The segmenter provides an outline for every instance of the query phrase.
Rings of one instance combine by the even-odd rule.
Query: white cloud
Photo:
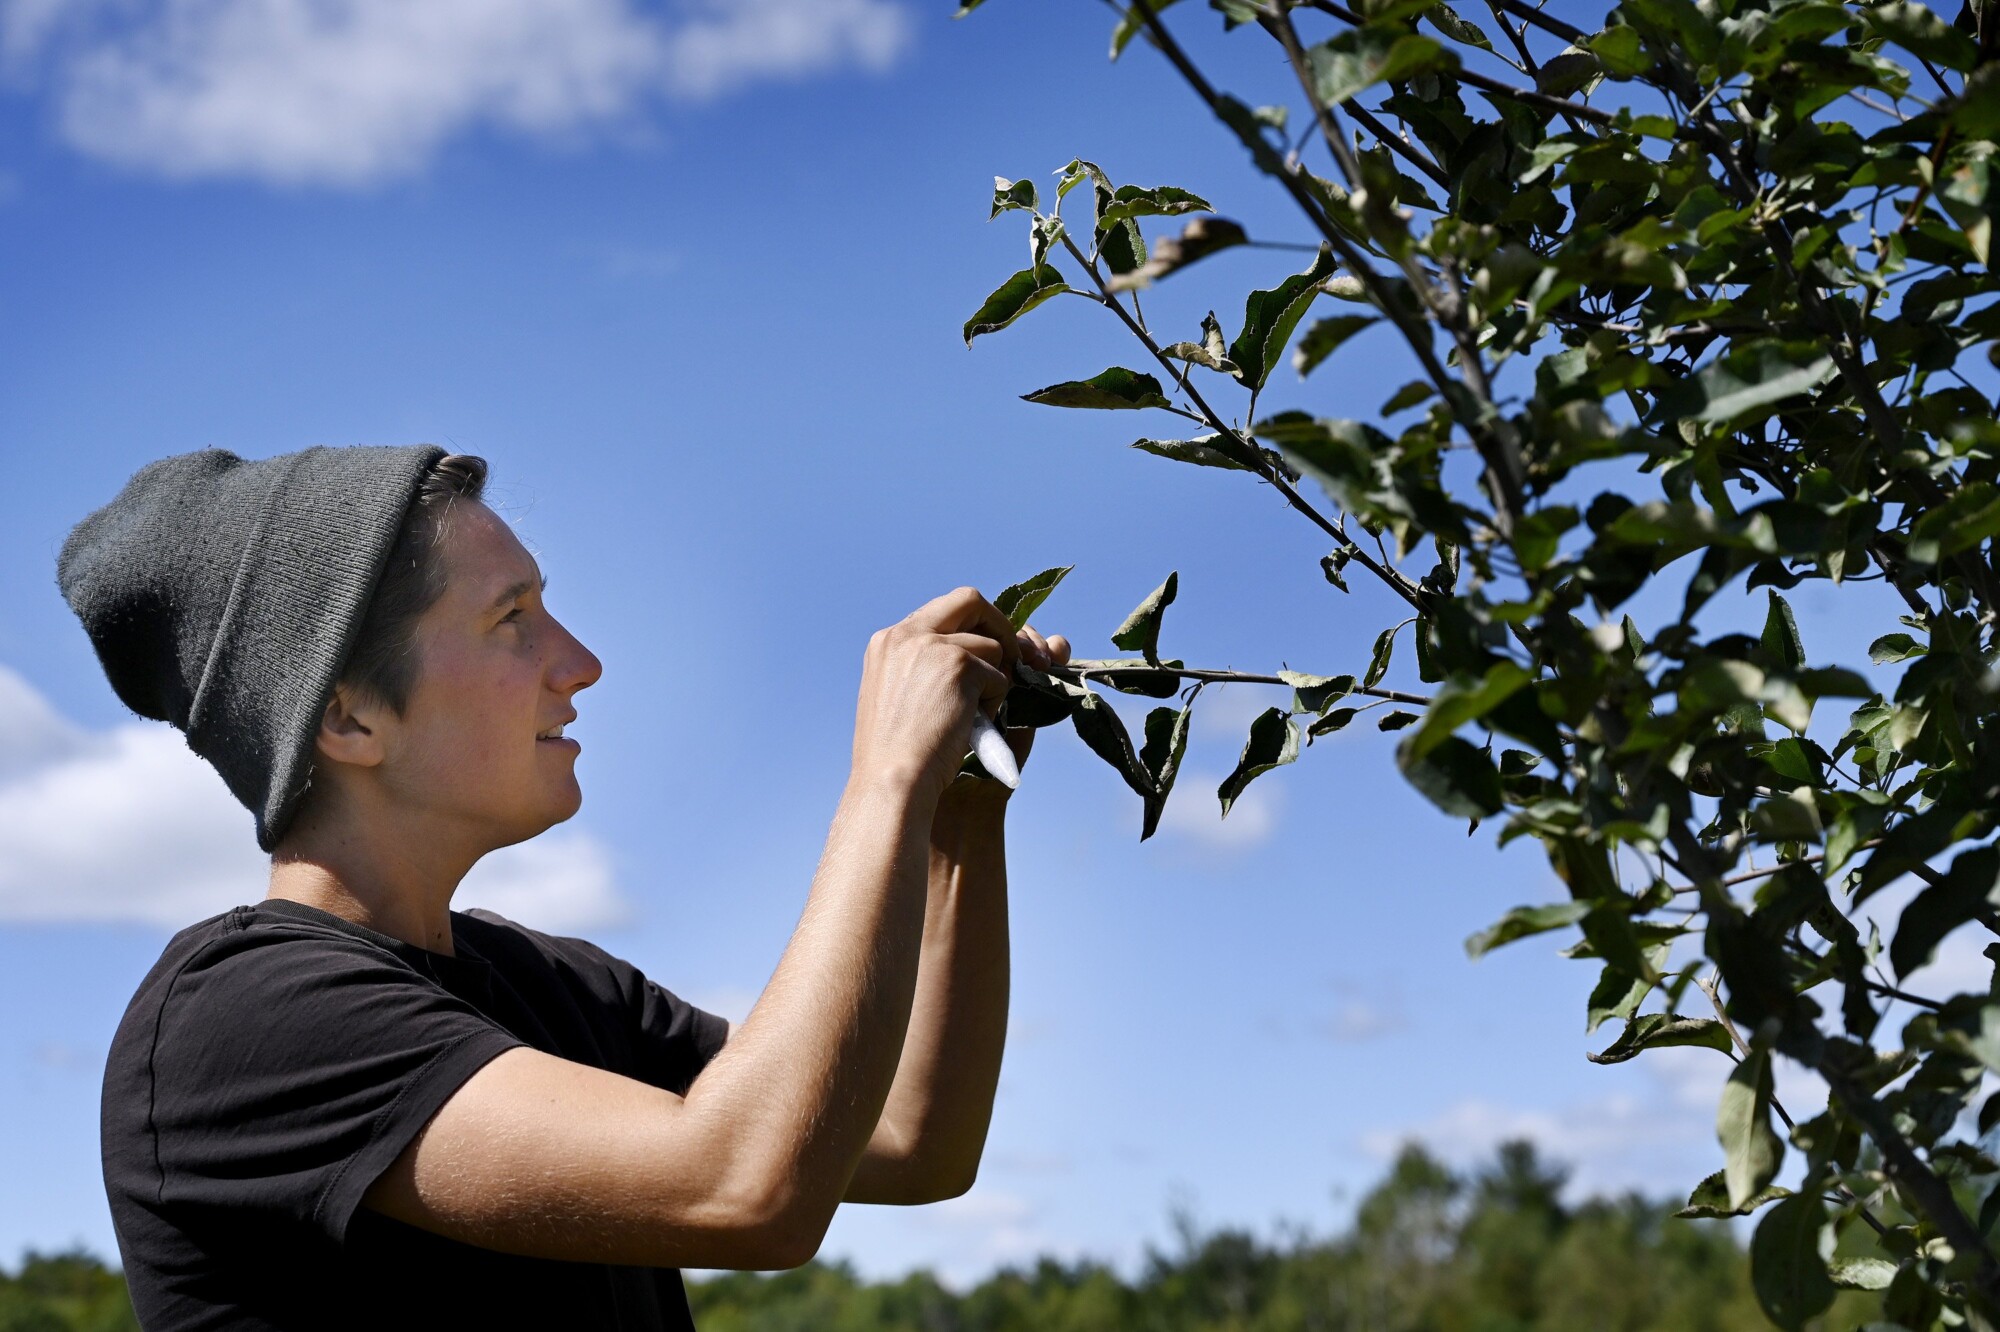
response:
[[[1361,1134],[1360,1147],[1369,1155],[1386,1162],[1405,1141],[1417,1141],[1446,1161],[1462,1168],[1487,1161],[1501,1142],[1516,1138],[1532,1140],[1546,1158],[1572,1168],[1573,1186],[1580,1196],[1608,1194],[1631,1188],[1651,1194],[1682,1192],[1723,1164],[1715,1133],[1716,1102],[1734,1063],[1723,1054],[1706,1048],[1682,1047],[1647,1052],[1634,1064],[1604,1070],[1605,1077],[1624,1083],[1596,1096],[1559,1105],[1530,1106],[1482,1097],[1466,1098],[1421,1121]],[[1776,1096],[1798,1120],[1809,1118],[1825,1107],[1826,1088],[1816,1075],[1782,1057],[1774,1063]],[[1797,1168],[1797,1154],[1793,1152],[1786,1169]]]
[[[762,80],[792,79],[839,68],[886,69],[909,47],[910,17],[897,0],[685,0],[666,18],[631,0],[137,0],[113,6],[101,0],[0,0],[0,46],[17,78],[45,84],[55,99],[61,131],[73,146],[104,160],[173,177],[243,176],[281,183],[353,186],[419,171],[450,138],[480,126],[547,137],[629,122],[654,99],[708,100]]]
[[[162,723],[134,721],[97,734],[64,720],[19,674],[0,664],[0,729],[11,739],[0,751],[0,921],[135,922],[175,929],[266,894],[270,859],[256,846],[253,821],[210,766],[189,750],[180,734]],[[630,907],[616,889],[607,847],[586,832],[565,829],[492,853],[467,874],[453,905],[489,907],[536,929],[565,932],[616,925],[630,918]]]
[[[1183,836],[1221,850],[1240,850],[1265,842],[1275,829],[1277,813],[1283,798],[1281,793],[1282,769],[1257,779],[1239,795],[1224,818],[1216,792],[1226,773],[1184,764],[1160,817],[1159,833]]]

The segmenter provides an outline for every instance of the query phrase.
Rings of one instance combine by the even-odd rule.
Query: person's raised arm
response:
[[[1005,695],[1018,647],[1005,617],[972,588],[959,588],[870,637],[856,713],[852,767],[798,926],[762,996],[739,1029],[682,1098],[623,1076],[521,1047],[500,1054],[466,1081],[368,1191],[363,1202],[395,1219],[482,1247],[549,1258],[680,1267],[769,1268],[796,1266],[815,1253],[887,1100],[909,1020],[924,918],[930,829],[938,797],[967,751],[974,707],[992,712]]]

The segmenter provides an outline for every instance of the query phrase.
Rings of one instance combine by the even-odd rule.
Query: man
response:
[[[961,1194],[973,1183],[997,1080],[1007,1012],[1003,785],[958,777],[975,708],[997,708],[1016,660],[1066,662],[1068,643],[1020,632],[971,587],[939,597],[870,639],[863,658],[850,775],[794,937],[741,1029],[691,1006],[595,946],[449,906],[456,884],[480,857],[570,818],[579,807],[575,699],[603,667],[548,611],[536,562],[480,497],[484,461],[416,446],[310,450],[252,462],[215,449],[151,463],[65,541],[57,575],[121,698],[140,713],[175,723],[251,810],[272,865],[267,896],[178,933],[133,998],[106,1064],[102,1135],[107,1187],[134,1305],[147,1328],[562,1327],[691,1328],[679,1267],[785,1268],[810,1258],[840,1201],[916,1204]],[[1008,738],[1025,759],[1030,732]]]

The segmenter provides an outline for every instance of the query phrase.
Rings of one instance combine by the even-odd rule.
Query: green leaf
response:
[[[1349,675],[1321,676],[1281,669],[1277,673],[1280,679],[1294,688],[1293,712],[1323,713],[1331,703],[1354,693],[1356,688],[1355,676]]]
[[[1648,422],[1660,427],[1685,418],[1706,422],[1725,422],[1815,389],[1835,374],[1832,358],[1814,344],[1761,339],[1731,350],[1691,377],[1678,382],[1660,394]]]
[[[1861,8],[1858,14],[1877,34],[1930,62],[1961,73],[1972,71],[1978,60],[1978,48],[1972,39],[1954,29],[1927,5],[1906,0],[1893,0],[1887,4]]]
[[[1202,343],[1178,342],[1161,348],[1162,355],[1233,375],[1238,368],[1229,359],[1219,323],[1211,310],[1202,321]]]
[[[1493,925],[1468,937],[1464,946],[1469,957],[1477,958],[1494,949],[1523,938],[1575,924],[1592,909],[1591,902],[1570,901],[1537,906],[1514,908]]]
[[[1762,647],[1786,669],[1797,670],[1806,665],[1805,652],[1794,614],[1787,602],[1774,590],[1767,590],[1768,602],[1767,616],[1762,635]]]
[[[1927,648],[1907,633],[1893,633],[1876,639],[1869,647],[1870,660],[1878,664],[1891,664],[1927,653]]]
[[[1151,776],[1134,750],[1128,733],[1121,718],[1101,695],[1087,689],[1079,692],[1072,722],[1078,734],[1091,749],[1117,770],[1131,788],[1145,800],[1155,795]]]
[[[1861,1290],[1886,1290],[1893,1280],[1898,1270],[1897,1263],[1882,1258],[1862,1257],[1835,1260],[1827,1266],[1828,1275],[1835,1288]]]
[[[1487,51],[1493,50],[1490,39],[1477,25],[1463,18],[1447,4],[1439,3],[1424,10],[1422,17],[1451,39]]]
[[[1516,524],[1512,543],[1523,568],[1537,570],[1547,567],[1557,554],[1561,535],[1578,524],[1579,516],[1574,507],[1566,505],[1548,505],[1522,517]]]
[[[1586,45],[1609,73],[1615,76],[1633,77],[1645,74],[1652,68],[1653,61],[1636,29],[1626,26],[1614,26],[1586,40]]]
[[[1157,642],[1164,609],[1174,601],[1177,591],[1177,571],[1172,571],[1125,619],[1111,637],[1113,644],[1123,649],[1140,651],[1147,663],[1158,664]]]
[[[1380,411],[1385,416],[1393,414],[1424,402],[1437,393],[1435,388],[1428,380],[1416,380],[1405,385],[1383,403]]]
[[[1321,100],[1335,107],[1379,82],[1404,80],[1418,73],[1457,66],[1456,56],[1446,52],[1435,39],[1417,34],[1399,34],[1379,28],[1364,27],[1347,30],[1306,52],[1316,91]]]
[[[2000,847],[1983,846],[1959,854],[1940,882],[1927,886],[1903,909],[1890,950],[1890,960],[1900,979],[1928,964],[1938,944],[1951,932],[1989,909],[2000,883]]]
[[[1832,1251],[1832,1237],[1824,1205],[1816,1191],[1805,1191],[1782,1200],[1769,1209],[1759,1223],[1750,1246],[1752,1284],[1761,1307],[1774,1324],[1793,1332],[1830,1306],[1837,1292],[1826,1267]]]
[[[975,337],[1004,328],[1046,300],[1070,289],[1053,266],[1020,270],[993,292],[962,329],[968,348]]]
[[[1792,1195],[1792,1190],[1776,1185],[1768,1187],[1749,1200],[1739,1209],[1731,1206],[1724,1171],[1716,1171],[1702,1180],[1691,1193],[1686,1206],[1673,1214],[1679,1219],[1719,1219],[1751,1213],[1767,1203]]]
[[[1133,0],[1127,6],[1112,35],[1109,56],[1112,61],[1116,61],[1130,41],[1143,30],[1145,25],[1142,16],[1144,12],[1161,13],[1179,0]]]
[[[1307,734],[1309,744],[1312,739],[1337,732],[1353,721],[1359,710],[1355,708],[1336,708],[1327,712],[1309,725]]]
[[[1185,748],[1193,701],[1191,697],[1186,705],[1178,709],[1167,707],[1154,708],[1148,714],[1145,725],[1145,739],[1140,758],[1153,783],[1154,793],[1145,800],[1141,841],[1146,840],[1156,831],[1159,818],[1174,783]]]
[[[1038,204],[1034,183],[1029,180],[1010,181],[1006,178],[995,176],[994,193],[989,221],[998,216],[1001,212],[1019,209],[1034,210]]]
[[[1486,754],[1460,737],[1448,737],[1420,759],[1405,762],[1399,748],[1398,758],[1406,779],[1445,813],[1475,819],[1498,813],[1505,805],[1499,774]]]
[[[1377,315],[1339,315],[1316,320],[1308,329],[1294,349],[1292,359],[1293,367],[1302,379],[1342,344],[1363,329],[1381,321]]]
[[[1173,406],[1164,394],[1160,382],[1153,376],[1114,366],[1085,381],[1069,381],[1052,385],[1021,396],[1027,401],[1059,407],[1110,410],[1129,410]]]
[[[1061,566],[1046,569],[1023,581],[1010,585],[994,598],[993,603],[1008,619],[1011,626],[1018,632],[1026,626],[1030,617],[1075,566]]]
[[[1254,391],[1263,387],[1297,324],[1319,291],[1319,284],[1334,273],[1336,264],[1331,247],[1323,243],[1310,266],[1271,289],[1254,291],[1248,296],[1241,330],[1229,349],[1229,359],[1238,366],[1237,379]]]
[[[1299,747],[1299,732],[1287,711],[1271,706],[1252,722],[1246,743],[1235,768],[1224,780],[1217,790],[1224,819],[1236,800],[1251,781],[1271,769],[1295,761]]]
[[[1372,650],[1370,663],[1362,678],[1362,686],[1373,687],[1383,678],[1392,659],[1395,636],[1400,628],[1400,624],[1384,630],[1378,634]]]
[[[1739,1209],[1770,1184],[1784,1158],[1785,1146],[1772,1127],[1770,1105],[1773,1093],[1769,1051],[1755,1048],[1735,1067],[1724,1087],[1718,1107],[1717,1134],[1725,1153],[1725,1177],[1730,1207]],[[1729,1048],[1726,1031],[1719,1049]]]
[[[1241,224],[1220,217],[1193,217],[1185,224],[1178,236],[1158,238],[1152,245],[1144,263],[1135,270],[1112,277],[1105,285],[1114,292],[1139,288],[1222,250],[1250,243]]]
[[[1170,186],[1147,188],[1125,184],[1116,188],[1097,214],[1097,225],[1101,230],[1117,223],[1142,216],[1161,215],[1177,215],[1196,211],[1209,212],[1213,209],[1205,200],[1186,190]]]
[[[1518,691],[1530,684],[1533,678],[1526,669],[1511,660],[1503,659],[1491,665],[1482,677],[1457,672],[1446,679],[1436,691],[1419,727],[1402,742],[1408,751],[1408,761],[1420,759],[1445,738],[1462,726],[1481,719]],[[1386,650],[1383,655],[1386,668]]]
[[[1601,1052],[1586,1052],[1586,1057],[1595,1064],[1611,1064],[1624,1062],[1649,1049],[1679,1046],[1697,1046],[1726,1051],[1731,1047],[1730,1037],[1721,1023],[1714,1019],[1694,1018],[1664,1013],[1651,1013],[1632,1018],[1615,1041]]]

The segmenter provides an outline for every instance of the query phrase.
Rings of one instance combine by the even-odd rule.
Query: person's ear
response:
[[[386,758],[383,730],[388,711],[386,705],[362,702],[346,685],[340,684],[327,704],[316,737],[316,751],[327,761],[362,767],[378,766]]]

